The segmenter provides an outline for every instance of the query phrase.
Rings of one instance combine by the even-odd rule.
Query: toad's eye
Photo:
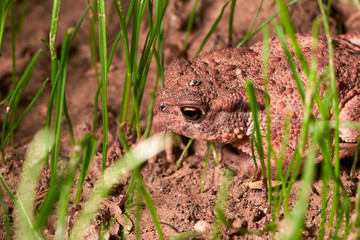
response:
[[[199,120],[202,116],[202,112],[199,108],[193,107],[181,107],[181,111],[184,117],[188,120],[195,121]]]

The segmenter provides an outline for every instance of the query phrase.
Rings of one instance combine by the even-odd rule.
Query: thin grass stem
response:
[[[190,147],[194,140],[195,139],[190,139],[184,149],[177,162],[176,161],[176,165],[174,171],[177,171],[181,165],[182,162],[185,156],[188,151],[189,147]]]
[[[191,31],[192,30],[195,17],[197,7],[200,1],[201,0],[195,0],[189,17],[186,29],[185,38],[183,44],[183,49],[184,53],[186,51],[188,46],[188,42]]]
[[[221,19],[225,10],[225,9],[230,2],[229,0],[222,8],[220,13],[219,15],[212,26],[211,27],[208,33],[207,33],[198,50],[196,53],[194,58],[195,58],[199,55],[207,41],[215,30]]]
[[[211,143],[207,142],[207,153],[206,157],[205,164],[202,176],[201,183],[201,191],[199,192],[203,193],[204,189],[205,180],[206,172],[210,156],[210,144]]]
[[[331,91],[333,99],[332,103],[333,105],[333,117],[335,121],[334,136],[334,164],[335,176],[338,177],[340,176],[340,170],[339,147],[339,95],[337,91],[336,85],[336,81],[334,61],[334,55],[330,33],[328,18],[325,11],[322,1],[318,1],[319,6],[326,36],[327,40],[329,59],[329,67],[330,75]],[[333,194],[333,200],[332,207],[329,219],[329,228],[333,227],[332,226],[335,214],[338,210],[339,202],[339,185],[334,181]]]
[[[229,19],[229,28],[228,37],[229,45],[233,44],[232,43],[233,26],[234,12],[236,4],[236,0],[231,0],[230,10]]]
[[[99,39],[99,50],[101,69],[101,98],[102,108],[103,130],[103,141],[102,164],[102,172],[103,174],[106,166],[107,153],[108,141],[108,117],[107,94],[107,76],[108,78],[107,69],[107,54],[106,21],[105,0],[97,0],[98,7]]]

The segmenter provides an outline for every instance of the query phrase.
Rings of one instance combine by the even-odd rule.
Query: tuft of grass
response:
[[[131,34],[131,42],[128,41],[128,34],[126,28],[128,18],[125,20],[120,0],[116,2],[117,9],[121,26],[121,32],[123,40],[123,45],[126,65],[126,69],[122,99],[122,103],[119,118],[119,125],[120,134],[122,134],[120,126],[127,121],[130,126],[134,126],[137,133],[138,139],[140,139],[141,135],[139,123],[139,112],[145,87],[146,79],[152,58],[154,55],[156,43],[160,34],[164,15],[167,5],[167,1],[163,1],[156,0],[154,6],[148,1],[132,1],[130,7],[132,14],[127,16],[132,16],[133,26]],[[139,39],[140,29],[140,25],[143,20],[145,13],[146,7],[148,7],[149,17],[149,30],[147,37],[143,46],[143,50],[138,60]],[[132,103],[130,106],[130,97],[132,94]],[[155,10],[155,16],[151,15]],[[158,61],[158,63],[163,63],[163,61]]]
[[[43,40],[48,45],[51,56],[51,83],[52,87],[50,97],[48,104],[48,109],[45,127],[50,132],[51,118],[53,106],[55,111],[53,128],[54,130],[54,140],[52,148],[50,166],[51,172],[50,185],[54,184],[56,175],[57,161],[59,148],[62,119],[63,114],[64,114],[68,124],[71,142],[74,147],[75,140],[74,139],[71,121],[67,110],[65,92],[66,81],[67,65],[71,43],[72,43],[89,9],[89,5],[87,8],[74,29],[68,29],[63,39],[60,58],[58,61],[55,47],[55,43],[60,6],[55,5],[60,3],[54,0],[51,22],[50,38],[49,43]],[[48,149],[49,145],[45,148]]]
[[[5,148],[7,141],[12,134],[14,130],[19,123],[13,124],[9,126],[10,130],[11,131],[7,131],[7,121],[11,112],[12,115],[14,115],[17,107],[31,76],[34,70],[37,61],[42,51],[43,50],[39,50],[34,56],[30,62],[27,68],[19,81],[16,85],[14,90],[8,95],[9,100],[6,112],[3,121],[1,140],[1,149],[3,162],[5,162]],[[30,109],[33,104],[34,100],[33,98],[32,104],[29,105]],[[38,98],[39,94],[37,94],[34,101]],[[40,90],[40,94],[43,90],[43,86]],[[20,122],[23,117],[24,113],[20,118]],[[28,108],[26,112],[29,110]]]
[[[71,231],[69,239],[82,239],[87,229],[90,225],[97,212],[100,205],[102,201],[106,196],[109,192],[115,183],[119,181],[126,173],[138,167],[151,156],[156,154],[164,149],[164,135],[159,135],[148,139],[144,141],[133,149],[131,152],[129,152],[111,166],[107,168],[99,181],[95,185],[86,203],[85,203],[82,211],[78,217]]]
[[[301,238],[302,230],[304,226],[305,214],[307,210],[308,202],[314,178],[315,169],[316,147],[323,136],[322,135],[324,124],[321,125],[315,122],[312,116],[312,112],[317,81],[317,61],[315,53],[317,52],[317,41],[318,37],[319,21],[315,21],[313,29],[313,39],[311,67],[309,72],[310,76],[307,89],[306,88],[304,107],[303,122],[301,132],[306,134],[300,135],[303,144],[308,141],[307,136],[309,131],[312,138],[311,138],[306,157],[302,177],[302,182],[298,200],[296,205],[292,211],[292,214],[285,219],[286,224],[289,228],[284,233],[282,237],[287,239],[290,237]],[[303,155],[298,156],[301,162]],[[300,142],[299,147],[305,147]]]
[[[76,171],[81,161],[82,156],[88,156],[87,151],[93,151],[96,147],[96,139],[92,136],[88,134],[76,145],[69,161],[65,160],[65,166],[58,169],[58,175],[56,179],[56,191],[51,188],[38,212],[34,217],[34,213],[36,189],[39,179],[41,171],[45,164],[44,160],[47,153],[45,148],[48,137],[48,130],[41,130],[36,135],[28,149],[24,163],[16,196],[13,195],[11,190],[0,174],[0,178],[8,193],[15,205],[17,210],[15,235],[21,238],[27,235],[27,239],[42,239],[40,233],[50,213],[53,212],[56,202],[58,202],[56,235],[58,239],[67,239],[65,228],[70,194],[72,189]],[[76,220],[70,234],[70,239],[82,239],[85,233],[101,204],[104,199],[116,182],[118,182],[125,174],[141,165],[146,159],[164,149],[164,136],[160,135],[148,139],[140,144],[113,165],[107,169],[101,179],[97,182],[84,207],[82,212]],[[153,215],[156,214],[155,208],[143,185],[140,185],[140,192]],[[158,228],[160,239],[162,239],[162,234],[159,221],[154,225]]]
[[[212,232],[212,239],[221,239],[222,233],[223,220],[222,222],[221,219],[224,219],[223,218],[227,203],[230,190],[232,184],[232,180],[235,174],[234,172],[230,170],[226,170],[224,173],[221,183],[219,192],[218,193],[217,200],[214,209],[215,217]]]

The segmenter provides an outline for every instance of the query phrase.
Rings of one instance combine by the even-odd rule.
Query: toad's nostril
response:
[[[162,103],[160,105],[160,110],[163,111],[166,109],[165,105],[166,104]]]

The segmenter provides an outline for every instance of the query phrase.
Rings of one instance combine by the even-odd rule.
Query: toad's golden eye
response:
[[[202,112],[199,108],[187,106],[185,107],[181,107],[181,111],[184,117],[188,120],[195,121],[199,120],[202,116]]]

